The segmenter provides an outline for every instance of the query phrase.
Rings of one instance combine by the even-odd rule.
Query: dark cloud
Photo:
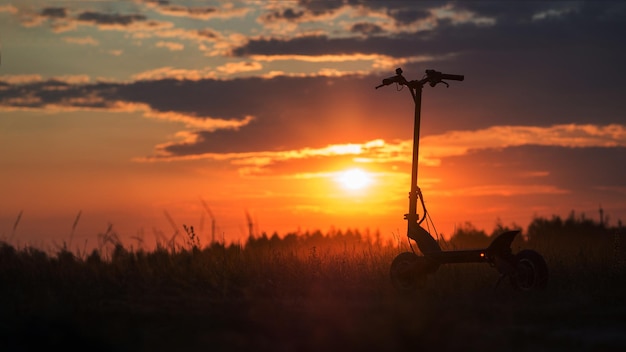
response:
[[[97,24],[112,25],[128,25],[138,21],[144,21],[148,18],[146,16],[139,14],[124,15],[122,14],[111,14],[96,12],[87,11],[80,14],[77,18],[80,21],[84,22],[88,22]]]
[[[338,1],[300,0],[299,5],[307,11],[315,16],[328,14],[346,6],[359,7],[365,9],[369,9],[384,12],[396,21],[399,26],[406,25],[428,18],[431,14],[429,10],[434,8],[438,8],[446,5],[445,3],[409,1],[384,1],[350,0]]]
[[[287,55],[291,54],[300,55],[308,55],[312,56],[321,55],[364,53],[396,53],[400,56],[409,56],[417,50],[404,49],[411,43],[411,38],[379,38],[381,37],[363,39],[347,38],[340,38],[332,39],[323,35],[317,35],[315,36],[307,36],[284,40],[272,38],[268,39],[255,39],[248,41],[245,45],[232,50],[232,55],[236,56],[263,55]]]
[[[170,3],[170,1],[166,0],[142,0],[143,2],[148,3],[153,3],[159,5],[163,5],[163,6],[171,4]]]
[[[217,9],[212,7],[190,7],[192,8],[187,8],[186,12],[190,14],[191,15],[203,15],[212,14],[217,12]]]
[[[353,1],[331,1],[309,0],[299,0],[299,5],[315,15],[320,15],[330,13],[344,6],[349,3],[356,3]]]
[[[287,40],[271,39],[255,39],[232,51],[236,56],[297,54],[306,55],[351,54],[356,53],[382,54],[398,58],[415,56],[450,57],[429,62],[406,63],[403,67],[407,79],[420,79],[427,68],[466,76],[465,82],[452,82],[450,89],[425,87],[422,109],[422,135],[436,134],[451,130],[472,130],[497,125],[524,125],[547,126],[555,124],[580,123],[602,124],[623,123],[626,106],[622,86],[626,78],[626,51],[621,34],[626,32],[625,8],[617,6],[596,7],[586,3],[565,12],[566,3],[538,3],[519,13],[498,4],[487,6],[481,2],[463,2],[454,5],[497,20],[494,25],[441,23],[435,30],[384,37],[334,38],[323,36],[309,36]],[[78,107],[111,108],[116,102],[143,103],[160,112],[177,112],[193,116],[240,120],[250,115],[256,117],[251,123],[237,130],[197,131],[196,143],[170,145],[167,151],[175,155],[188,155],[211,152],[237,152],[319,147],[332,143],[361,142],[374,139],[408,139],[407,129],[412,123],[413,104],[407,91],[397,92],[391,87],[375,91],[382,78],[394,74],[392,69],[387,73],[377,73],[369,76],[327,77],[277,77],[272,79],[252,78],[188,81],[164,80],[76,85],[50,81],[19,85],[0,83],[0,106],[41,108],[51,105]],[[129,23],[140,18],[83,12],[84,17],[100,23]],[[541,20],[531,21],[535,14],[558,8],[563,10]],[[363,24],[354,29],[373,34],[377,29]],[[335,8],[326,2],[318,2],[318,10]],[[388,2],[366,2],[368,6],[380,5]]]
[[[41,16],[45,17],[54,18],[65,18],[67,15],[67,10],[66,8],[54,7],[46,7],[48,8],[44,8],[41,12]]]
[[[574,17],[583,17],[591,21],[605,20],[615,15],[622,17],[626,9],[623,3],[616,1],[578,1],[574,2],[566,1],[500,2],[460,1],[453,4],[455,8],[461,10],[468,10],[478,15],[496,19],[499,23],[529,23],[537,16],[542,14],[556,21],[566,21]]]
[[[427,18],[431,16],[431,13],[425,8],[403,8],[399,9],[389,9],[388,14],[397,21],[399,25],[407,25]],[[431,4],[425,5],[430,6]]]
[[[514,22],[499,22],[490,26],[471,23],[454,25],[451,21],[441,21],[439,26],[432,30],[413,33],[398,34],[384,37],[376,36],[365,38],[332,38],[322,35],[300,37],[289,39],[263,38],[250,40],[244,45],[232,50],[233,56],[266,55],[287,55],[292,54],[309,55],[365,53],[372,54],[381,54],[397,57],[406,57],[418,55],[437,55],[468,52],[521,51],[576,47],[592,50],[610,47],[624,52],[621,33],[626,31],[626,10],[618,15],[617,11],[609,18],[598,19],[580,14],[572,14],[565,19],[553,20],[544,20],[520,23]]]
[[[198,35],[211,39],[217,39],[219,36],[219,34],[218,34],[212,30],[207,28],[203,29],[201,29],[197,31]]]
[[[0,107],[46,108],[51,105],[73,107],[113,108],[117,102],[146,104],[158,112],[175,112],[195,116],[239,120],[249,115],[255,116],[255,120],[238,130],[221,130],[213,132],[197,132],[201,142],[190,145],[172,146],[170,152],[180,155],[214,152],[235,152],[269,150],[285,150],[308,147],[320,147],[332,143],[358,142],[379,138],[391,138],[403,134],[405,127],[400,121],[406,121],[403,106],[387,105],[382,96],[373,104],[376,93],[372,87],[377,83],[371,78],[355,77],[333,78],[320,77],[302,78],[277,77],[269,80],[255,78],[226,81],[211,80],[191,81],[162,80],[158,81],[142,81],[126,84],[104,83],[81,85],[69,85],[51,81],[21,85],[10,85],[0,95]]]
[[[301,18],[305,15],[305,11],[299,11],[289,8],[282,11],[274,11],[267,14],[263,16],[264,21],[270,22],[276,20],[282,20],[293,21],[297,20]]]
[[[158,112],[176,112],[192,116],[240,120],[249,115],[256,117],[251,123],[237,130],[197,131],[198,141],[191,144],[172,145],[166,150],[174,155],[280,150],[323,146],[334,143],[356,143],[380,138],[388,140],[411,138],[413,107],[409,93],[405,91],[399,92],[392,88],[373,90],[383,77],[373,75],[360,77],[278,77],[271,79],[254,78],[227,80],[180,81],[171,79],[125,83],[100,83],[79,85],[50,81],[19,85],[1,84],[0,106],[13,107],[45,108],[50,105],[87,108],[113,108],[117,102],[146,104]],[[572,74],[566,65],[559,71],[553,70],[554,62],[543,63],[540,56],[523,69],[507,72],[512,67],[499,65],[506,57],[496,56],[477,56],[472,62],[482,61],[476,64],[450,62],[435,68],[452,73],[466,74],[466,82],[452,82],[450,89],[425,87],[422,111],[422,136],[453,130],[469,130],[497,125],[532,125],[545,126],[564,123],[589,123],[596,124],[623,123],[623,113],[626,109],[626,100],[620,98],[622,94],[621,81],[612,88],[595,91],[588,88],[588,81],[615,73],[613,64],[580,73],[575,81],[561,82],[557,79]],[[420,78],[424,69],[423,64],[420,71],[412,65],[405,68],[407,79]],[[533,60],[532,56],[521,59]]]
[[[257,117],[252,123],[237,130],[222,130],[214,132],[198,132],[199,144],[171,146],[168,151],[177,155],[193,154],[211,152],[239,152],[265,150],[286,150],[297,148],[323,146],[330,143],[343,143],[347,141],[360,141],[396,135],[404,130],[402,126],[393,124],[394,116],[381,117],[390,111],[397,110],[380,105],[376,107],[364,103],[368,96],[374,96],[373,83],[370,79],[352,77],[336,78],[317,77],[301,78],[279,77],[267,80],[255,78],[226,81],[167,81],[139,82],[119,88],[117,94],[125,100],[148,103],[155,109],[162,111],[178,111],[197,115],[240,119],[250,114]],[[372,113],[377,113],[379,118],[373,118]]]
[[[375,24],[371,23],[361,22],[363,23],[357,23],[355,24],[350,28],[350,32],[370,35],[375,34],[382,33],[383,31],[382,27],[379,26]]]
[[[479,16],[495,19],[498,23],[529,23],[532,19],[533,15],[551,9],[559,9],[565,6],[577,6],[572,2],[547,1],[541,1],[525,2],[515,1],[493,2],[469,1],[459,1],[454,3],[455,10],[467,10]]]
[[[161,6],[161,9],[167,12],[172,13],[176,13],[189,15],[193,17],[196,16],[203,16],[213,14],[219,11],[213,7],[189,7],[174,5],[170,6]]]
[[[113,100],[106,100],[106,90],[109,89],[106,85],[73,85],[65,82],[54,80],[48,81],[14,85],[5,85],[5,88],[0,95],[0,106],[9,107],[36,108],[44,108],[50,105],[64,106],[69,108],[74,107],[99,108],[105,108],[110,107]]]

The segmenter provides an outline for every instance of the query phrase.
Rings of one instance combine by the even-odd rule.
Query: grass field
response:
[[[626,273],[620,234],[593,241],[594,245],[581,243],[567,247],[535,241],[534,248],[544,254],[551,274],[546,291],[525,293],[513,290],[506,279],[497,286],[499,274],[486,264],[459,264],[442,266],[427,282],[426,287],[409,296],[400,295],[393,290],[389,278],[389,266],[395,255],[407,249],[394,244],[384,244],[354,235],[323,236],[319,232],[316,236],[250,239],[245,246],[215,244],[203,247],[191,239],[179,246],[161,247],[148,251],[127,249],[119,243],[111,243],[89,254],[78,255],[63,249],[53,254],[29,247],[17,248],[0,242],[0,351],[38,350],[53,347],[63,350],[104,351],[241,351],[433,350],[582,351],[620,350],[626,347]],[[531,246],[533,241],[514,243],[514,251]]]

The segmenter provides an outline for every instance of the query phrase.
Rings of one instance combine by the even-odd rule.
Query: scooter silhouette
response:
[[[403,75],[401,69],[397,67],[395,76],[383,79],[380,85],[376,89],[395,83],[409,88],[415,105],[412,167],[411,184],[409,195],[409,212],[403,216],[408,222],[407,237],[416,242],[421,255],[417,254],[411,245],[411,251],[401,253],[392,261],[390,272],[392,284],[399,292],[412,292],[425,284],[428,275],[435,273],[442,264],[461,263],[487,263],[496,269],[500,274],[498,285],[503,278],[509,277],[512,285],[515,289],[526,291],[541,289],[546,287],[548,276],[548,270],[545,260],[538,252],[528,249],[521,250],[517,254],[513,254],[511,244],[520,231],[509,231],[499,234],[487,248],[481,249],[455,250],[442,250],[438,243],[428,231],[421,226],[428,215],[421,190],[418,186],[418,168],[421,103],[423,87],[427,84],[433,87],[439,84],[449,85],[445,80],[464,81],[464,75],[447,74],[432,70],[426,70],[423,78],[419,80],[407,81]],[[417,212],[419,199],[423,213],[421,219]]]

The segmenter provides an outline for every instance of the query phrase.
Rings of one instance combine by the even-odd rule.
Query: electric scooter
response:
[[[428,215],[421,190],[418,186],[418,170],[421,103],[423,87],[427,84],[433,87],[439,84],[450,85],[445,81],[464,81],[464,75],[447,74],[433,70],[426,70],[423,78],[419,80],[407,81],[402,74],[402,70],[398,68],[395,76],[383,79],[381,83],[376,89],[395,83],[409,88],[415,105],[412,167],[411,184],[409,195],[409,212],[403,216],[408,222],[407,236],[412,251],[400,253],[392,262],[390,272],[392,284],[400,292],[408,293],[424,286],[428,275],[435,273],[441,265],[456,263],[487,263],[501,273],[497,285],[505,277],[509,277],[513,288],[523,291],[540,290],[546,287],[548,276],[548,269],[544,258],[534,250],[526,249],[513,254],[511,244],[520,231],[507,231],[498,235],[487,248],[481,249],[457,250],[442,250],[437,240],[425,229],[421,225]],[[415,241],[422,255],[417,254],[411,244],[411,240]],[[421,219],[417,212],[419,199],[423,213]]]

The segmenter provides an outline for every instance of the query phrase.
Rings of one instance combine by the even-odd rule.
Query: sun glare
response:
[[[372,179],[371,174],[358,168],[354,168],[338,173],[335,179],[341,186],[343,188],[347,190],[357,190],[362,189],[366,187],[372,183]]]

